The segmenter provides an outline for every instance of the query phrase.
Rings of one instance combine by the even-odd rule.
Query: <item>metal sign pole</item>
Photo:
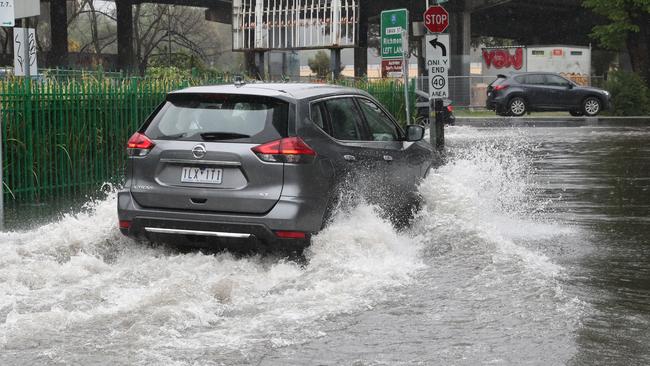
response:
[[[402,39],[403,66],[402,64],[403,71],[404,85],[404,89],[406,116],[406,123],[408,126],[411,122],[410,117],[409,88],[409,64],[408,64],[410,52],[409,44],[408,39],[408,29],[403,29],[402,33],[403,41]]]
[[[4,189],[3,176],[3,149],[2,145],[3,139],[3,112],[0,108],[0,231],[4,231],[4,192],[3,187]]]
[[[24,67],[25,77],[27,81],[30,77],[31,69],[30,50],[29,29],[29,18],[24,18],[22,21],[23,25],[24,45]]]

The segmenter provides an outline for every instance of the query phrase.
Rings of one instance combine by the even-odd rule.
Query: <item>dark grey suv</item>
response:
[[[224,86],[194,87],[171,93],[128,142],[127,177],[124,190],[118,193],[119,226],[123,234],[136,238],[202,246],[228,246],[253,242],[271,247],[299,249],[309,244],[311,235],[322,229],[334,209],[345,200],[357,195],[384,208],[398,221],[408,215],[418,200],[416,185],[439,159],[439,155],[423,140],[424,128],[412,125],[403,130],[378,102],[365,92],[356,89],[327,85],[299,84],[245,84]]]
[[[487,108],[496,111],[498,115],[509,116],[523,116],[526,112],[539,111],[568,111],[573,116],[595,116],[610,107],[610,95],[607,91],[597,88],[580,86],[569,80],[557,74],[551,73],[522,73],[508,76],[500,75],[487,89]]]

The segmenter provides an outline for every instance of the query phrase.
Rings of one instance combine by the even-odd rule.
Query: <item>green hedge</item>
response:
[[[638,74],[621,71],[616,71],[609,74],[607,82],[605,84],[605,89],[611,93],[612,103],[612,107],[611,114],[618,116],[642,116],[650,114],[650,92],[644,80]]]

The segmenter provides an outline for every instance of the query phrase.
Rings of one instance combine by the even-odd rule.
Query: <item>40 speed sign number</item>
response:
[[[441,90],[446,87],[447,82],[443,76],[441,75],[435,75],[432,80],[431,82],[431,86],[435,89],[433,90]]]

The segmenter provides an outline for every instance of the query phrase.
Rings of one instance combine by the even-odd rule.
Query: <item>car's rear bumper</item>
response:
[[[191,245],[196,242],[196,246],[227,246],[253,242],[272,247],[285,247],[308,246],[310,235],[321,230],[325,209],[324,200],[289,197],[282,197],[271,211],[262,215],[252,215],[146,208],[139,205],[128,191],[118,192],[118,217],[121,222],[128,222],[129,228],[121,228],[123,234],[138,239],[144,239],[160,242],[172,242],[186,241]],[[277,236],[278,231],[307,233],[305,239],[282,239]]]
[[[507,106],[507,100],[504,98],[487,97],[489,98],[486,101],[486,108],[489,110],[493,110],[495,111],[500,110],[504,110]]]

